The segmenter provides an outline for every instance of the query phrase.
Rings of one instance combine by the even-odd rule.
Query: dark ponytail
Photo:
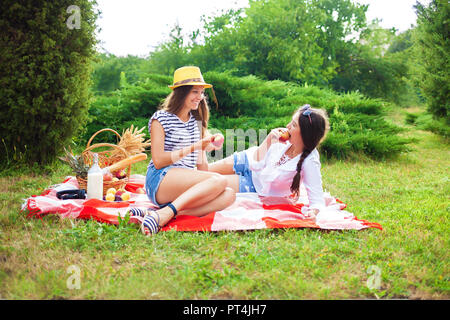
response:
[[[294,177],[290,188],[291,192],[298,196],[299,192],[302,166],[304,161],[319,144],[325,137],[326,133],[329,129],[328,119],[326,113],[322,110],[309,108],[309,105],[304,105],[298,111],[299,115],[298,122],[300,129],[300,133],[304,147],[300,158],[297,164],[296,173]],[[308,109],[312,112],[307,115],[303,115],[303,111]]]

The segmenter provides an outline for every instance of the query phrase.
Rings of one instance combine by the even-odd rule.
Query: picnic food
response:
[[[103,176],[103,181],[112,181],[113,177],[111,173],[105,173]]]
[[[101,200],[103,195],[103,174],[101,169],[98,164],[98,154],[94,154],[94,162],[92,166],[89,170],[88,172],[87,183],[87,199],[96,199]]]
[[[115,195],[111,193],[109,193],[105,196],[105,200],[108,201],[114,201],[115,199]]]
[[[282,131],[280,138],[280,141],[285,142],[283,141],[287,141],[290,137],[289,131],[285,130],[287,131]]]
[[[124,201],[128,201],[130,198],[131,197],[130,193],[126,192],[124,192],[121,196],[122,200]]]
[[[120,169],[122,170],[119,170],[115,172],[115,176],[119,179],[123,179],[126,175],[126,171],[124,169]]]
[[[84,179],[87,179],[87,175],[89,168],[84,162],[83,157],[80,155],[74,155],[70,149],[70,153],[65,147],[64,149],[65,153],[64,157],[59,157],[59,159],[63,161],[68,163],[68,164],[72,169],[77,177],[80,177]]]
[[[107,194],[111,194],[115,195],[117,191],[116,190],[115,188],[109,188],[106,193]]]
[[[136,162],[142,161],[147,159],[147,155],[144,153],[140,153],[127,158],[120,161],[114,164],[109,166],[102,169],[103,173],[113,172],[116,171],[116,177],[122,180],[125,176],[126,178],[126,173],[123,169],[123,168],[132,164]]]
[[[212,141],[212,144],[216,147],[220,148],[223,144],[224,140],[224,138],[222,134],[220,134],[216,136],[215,135]]]
[[[125,130],[121,136],[114,130],[107,128],[97,131],[89,140],[85,149],[81,155],[75,155],[64,148],[65,153],[64,157],[58,157],[63,161],[67,162],[75,173],[78,183],[79,189],[87,189],[87,176],[89,168],[93,163],[94,153],[98,153],[98,163],[103,172],[103,196],[108,188],[115,187],[116,189],[123,188],[128,182],[128,178],[131,174],[131,165],[136,162],[144,160],[148,157],[143,152],[150,144],[150,140],[145,141],[142,131],[146,128],[144,127],[139,130],[132,125],[130,128]],[[91,144],[94,138],[99,134],[106,131],[113,132],[118,138],[118,144],[102,143]],[[127,160],[124,162],[120,161]]]

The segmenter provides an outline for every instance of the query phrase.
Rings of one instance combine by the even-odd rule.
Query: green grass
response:
[[[49,185],[61,182],[65,176],[71,174],[69,167],[57,164],[53,167],[38,171],[32,169],[3,173],[0,177],[0,299],[297,299],[361,299],[369,298],[450,299],[449,274],[449,178],[448,173],[450,149],[443,139],[436,135],[404,124],[405,113],[401,110],[390,114],[389,120],[409,129],[401,135],[416,138],[412,151],[387,161],[375,161],[365,157],[350,161],[324,161],[322,165],[324,188],[348,204],[348,210],[359,218],[380,223],[384,230],[372,229],[357,231],[329,231],[305,229],[263,230],[244,232],[163,232],[152,238],[143,237],[136,226],[123,223],[119,226],[104,225],[93,221],[73,221],[52,216],[29,220],[20,210],[21,201],[33,194],[39,194]],[[80,269],[80,289],[69,289],[67,282],[72,275],[68,270],[73,265]],[[380,269],[380,288],[370,290],[367,284],[375,274],[368,271],[372,265]],[[133,166],[134,172],[145,174],[146,163]]]

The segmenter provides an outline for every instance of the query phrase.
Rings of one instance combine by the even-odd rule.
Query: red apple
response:
[[[217,137],[216,135],[212,141],[212,144],[217,148],[221,148],[223,144],[224,140],[224,136],[222,134],[218,134]]]
[[[105,173],[103,176],[103,181],[112,181],[113,177],[111,173]]]
[[[118,179],[122,179],[126,177],[126,171],[123,169],[120,170],[115,173],[115,174]]]
[[[122,196],[122,194],[126,191],[122,189],[119,189],[116,193],[115,195],[118,196]]]
[[[280,141],[284,142],[288,140],[290,138],[290,134],[289,131],[284,131],[281,133],[280,140]]]

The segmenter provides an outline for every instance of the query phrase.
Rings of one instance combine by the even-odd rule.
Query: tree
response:
[[[450,105],[449,98],[450,42],[450,31],[449,27],[450,13],[450,5],[447,0],[432,0],[427,8],[418,1],[415,7],[417,14],[417,27],[414,33],[414,38],[416,58],[416,77],[417,83],[426,99],[429,112],[436,118],[443,118],[450,125],[450,117],[449,113]]]
[[[234,17],[228,12],[226,16],[231,23],[216,24],[213,33],[205,39],[205,50],[213,49],[213,53],[208,57],[217,57],[216,65],[228,67],[239,70],[238,74],[245,75],[252,74],[268,80],[280,79],[286,81],[295,81],[299,83],[319,84],[325,86],[335,73],[336,63],[335,56],[336,48],[346,41],[345,37],[364,26],[366,6],[356,5],[349,0],[316,0],[312,1],[298,0],[275,0],[259,1],[253,0],[242,16],[240,12],[235,12]],[[217,21],[223,21],[223,15],[210,22],[209,27]]]
[[[145,75],[153,71],[147,59],[129,55],[126,57],[117,57],[112,54],[99,53],[97,57],[97,61],[94,65],[92,75],[93,83],[92,87],[95,92],[103,93],[113,91],[120,88],[120,76],[121,72],[124,72],[127,83],[134,83],[140,80],[142,80]]]
[[[185,43],[184,37],[182,33],[182,29],[178,23],[173,27],[170,33],[168,41],[159,45],[155,51],[150,53],[150,60],[152,68],[157,72],[163,74],[172,74],[178,68],[188,64],[188,47]]]
[[[95,22],[98,15],[94,8],[95,1],[84,0],[38,1],[25,0],[21,1],[5,0],[0,3],[0,66],[0,101],[3,121],[0,122],[0,136],[5,150],[0,153],[0,161],[5,164],[20,158],[26,162],[43,164],[51,162],[62,149],[68,144],[79,129],[85,124],[90,97],[89,90],[92,59],[95,53]]]
[[[399,103],[404,99],[408,86],[405,79],[408,75],[408,65],[402,55],[389,52],[390,45],[395,38],[395,30],[391,29],[384,29],[380,27],[377,20],[376,20],[361,32],[359,41],[355,43],[349,42],[339,48],[336,58],[339,65],[337,69],[337,74],[330,82],[334,89],[341,92],[358,91],[370,97],[377,98],[381,98]]]
[[[367,6],[356,4],[349,0],[251,0],[249,8],[226,11],[211,19],[203,18],[204,25],[199,35],[200,41],[189,44],[184,43],[181,29],[174,29],[170,41],[162,45],[151,57],[155,65],[165,66],[164,74],[168,74],[183,61],[198,65],[205,71],[232,71],[237,75],[255,75],[261,78],[271,80],[277,79],[326,86],[335,73],[337,65],[335,58],[337,49],[346,42],[346,37],[362,28],[365,23],[365,13]]]

